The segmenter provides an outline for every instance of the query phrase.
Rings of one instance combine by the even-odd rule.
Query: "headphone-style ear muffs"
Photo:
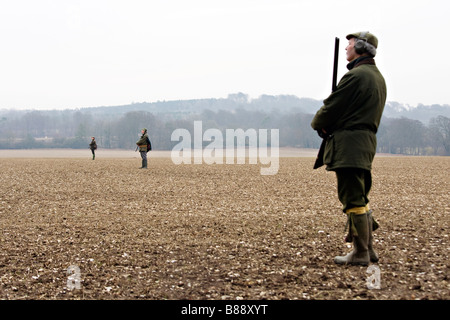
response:
[[[361,54],[365,53],[367,51],[366,47],[367,43],[367,39],[365,38],[368,32],[362,32],[359,37],[355,39],[354,48],[356,53]]]

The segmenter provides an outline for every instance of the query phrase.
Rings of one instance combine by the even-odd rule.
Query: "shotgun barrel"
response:
[[[336,37],[335,40],[335,46],[334,59],[333,72],[332,87],[332,91],[333,93],[336,89],[337,83],[337,75],[338,65],[339,47],[339,38]]]
[[[339,39],[337,36],[335,39],[334,64],[333,65],[332,90],[333,93],[336,89],[337,85],[337,73],[338,67],[339,45]],[[319,132],[319,134],[322,138],[323,139],[320,146],[319,150],[313,169],[315,169],[319,168],[324,165],[323,160],[324,153],[327,140],[327,134],[325,134],[321,132]]]

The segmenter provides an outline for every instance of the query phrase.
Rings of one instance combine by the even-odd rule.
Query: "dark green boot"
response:
[[[373,248],[373,231],[375,231],[379,226],[377,222],[375,220],[372,215],[372,210],[367,211],[368,226],[369,236],[368,245],[368,249],[369,253],[370,261],[375,263],[379,261],[379,259],[376,253]]]
[[[353,251],[345,256],[339,256],[335,257],[334,262],[337,264],[343,265],[347,264],[354,265],[360,265],[367,266],[369,263],[369,253],[368,249],[369,235],[369,226],[366,212],[365,214],[359,214],[349,213],[349,224],[350,232],[353,242]]]
[[[140,169],[147,169],[147,160],[142,160],[142,165]]]

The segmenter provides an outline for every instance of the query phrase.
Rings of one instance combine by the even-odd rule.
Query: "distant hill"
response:
[[[320,101],[308,98],[301,98],[291,95],[281,95],[275,96],[267,95],[263,95],[256,99],[250,100],[246,94],[240,93],[235,94],[231,94],[226,98],[218,98],[183,100],[148,102],[133,103],[128,105],[114,106],[107,106],[85,108],[79,109],[82,111],[87,111],[93,115],[120,115],[132,111],[145,111],[150,112],[156,115],[169,114],[177,114],[181,116],[192,114],[199,114],[206,110],[217,112],[218,110],[231,111],[242,109],[250,111],[258,111],[270,113],[274,112],[283,114],[292,112],[307,113],[315,113],[320,107],[322,102]]]
[[[227,98],[218,98],[181,100],[131,103],[127,105],[111,106],[102,106],[82,108],[74,110],[64,110],[58,112],[67,113],[78,111],[90,114],[94,117],[101,116],[109,119],[113,119],[133,111],[144,111],[149,112],[162,119],[184,119],[190,116],[201,114],[207,110],[215,112],[222,110],[232,112],[238,110],[254,111],[268,113],[276,113],[281,115],[295,113],[315,114],[322,105],[323,101],[309,98],[302,98],[292,95],[262,95],[255,99],[249,99],[248,95],[240,92],[233,94],[229,94]],[[440,115],[450,118],[450,105],[423,105],[421,104],[416,107],[412,107],[395,102],[387,102],[384,111],[384,117],[391,118],[400,118],[404,117],[414,120],[418,120],[427,125],[429,120]],[[9,110],[0,110],[0,116],[9,113],[8,117],[12,116]],[[22,110],[13,112],[17,115],[24,114],[32,110]],[[49,114],[56,111],[42,111]]]
[[[231,94],[226,98],[214,99],[216,98],[204,99],[148,102],[134,103],[127,105],[104,107],[98,107],[86,108],[80,109],[95,115],[108,115],[110,116],[121,115],[131,111],[145,111],[150,112],[156,115],[164,115],[171,114],[173,119],[173,117],[182,118],[187,115],[199,114],[206,110],[215,111],[223,110],[230,111],[242,109],[250,111],[259,111],[269,113],[274,112],[282,114],[296,112],[310,114],[315,114],[322,105],[323,101],[309,98],[302,98],[292,95],[263,95],[255,99],[249,99],[247,94],[242,93]],[[428,124],[429,120],[439,115],[450,117],[450,105],[424,105],[420,104],[416,107],[412,107],[395,102],[387,102],[384,111],[384,116],[390,118],[401,118],[403,117],[423,122],[424,124]]]
[[[403,117],[408,118],[414,120],[418,120],[428,125],[429,120],[436,117],[440,115],[450,118],[450,105],[439,105],[435,104],[431,105],[426,105],[420,104],[416,107],[411,107],[400,104],[396,102],[388,102],[385,107],[384,114],[385,117],[394,118],[399,118]]]

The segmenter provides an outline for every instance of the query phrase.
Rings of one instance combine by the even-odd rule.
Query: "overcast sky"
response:
[[[345,48],[348,42],[344,37],[349,33],[368,30],[378,36],[379,44],[376,61],[387,82],[389,100],[413,106],[419,104],[450,104],[450,43],[448,39],[450,2],[445,0],[335,1],[331,0],[0,0],[0,32],[1,36],[0,109],[56,109],[119,105],[146,101],[212,98],[225,98],[230,93],[244,92],[254,99],[263,94],[276,95],[285,94],[324,100],[331,90],[334,38],[341,38],[339,78],[346,72]]]

